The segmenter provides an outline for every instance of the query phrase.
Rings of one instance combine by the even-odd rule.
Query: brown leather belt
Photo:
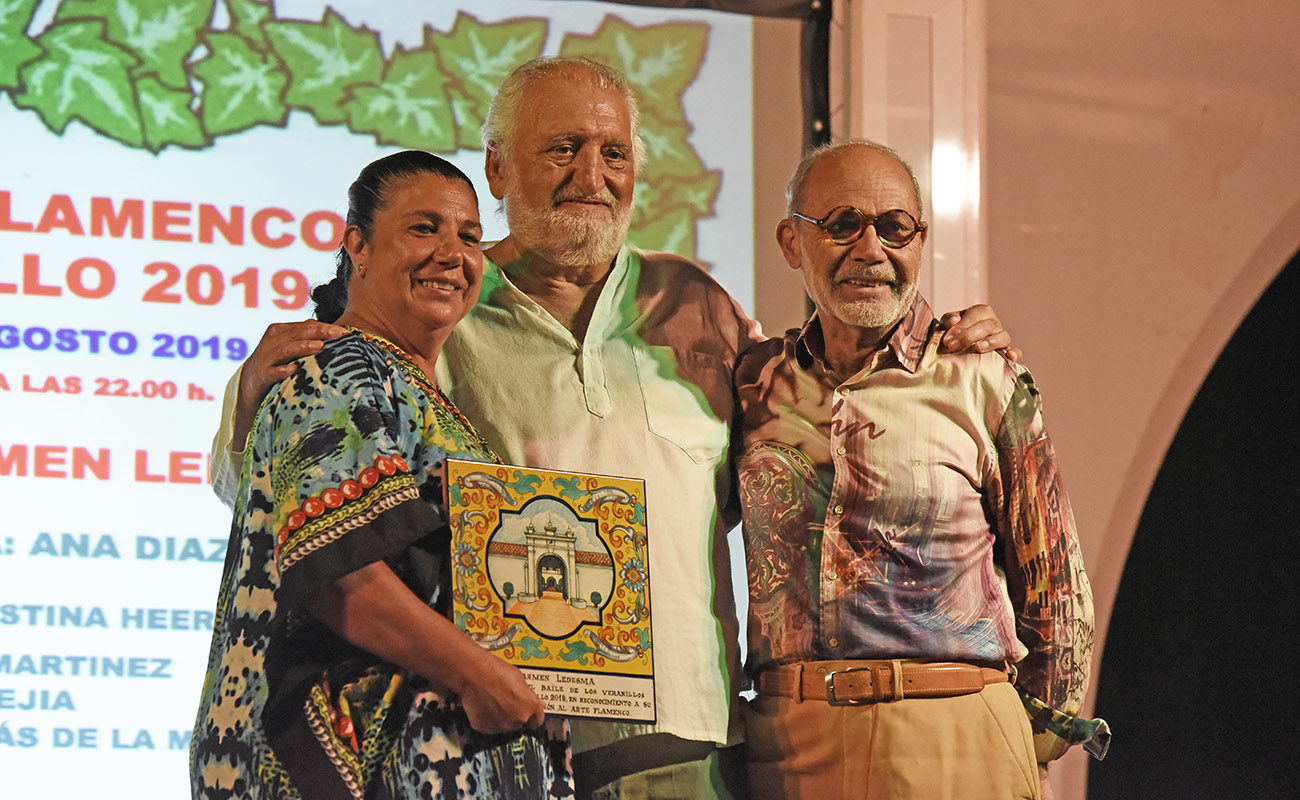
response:
[[[757,676],[756,689],[761,694],[794,698],[798,702],[807,699],[823,700],[832,705],[849,705],[895,701],[911,697],[922,698],[949,697],[979,692],[986,686],[1012,680],[1014,674],[1005,670],[958,662],[912,662],[896,660],[845,660],[804,662],[766,669]]]

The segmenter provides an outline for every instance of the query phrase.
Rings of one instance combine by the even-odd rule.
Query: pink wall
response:
[[[1125,558],[1150,487],[1181,419],[1219,352],[1257,297],[1300,246],[1300,8],[1294,0],[1246,0],[1234,4],[1197,0],[1172,3],[1107,0],[1052,2],[988,0],[987,197],[991,301],[1014,336],[1043,391],[1048,424],[1062,460],[1098,605],[1098,659]],[[1084,797],[1085,758],[1074,752],[1055,770],[1058,800]]]
[[[1058,448],[1081,534],[1098,610],[1097,674],[1113,601],[1142,508],[1174,433],[1219,352],[1267,285],[1300,247],[1300,4],[1292,0],[1137,2],[1130,0],[987,0],[987,146],[984,163],[990,297],[1043,389],[1048,425]],[[756,163],[782,165],[760,184],[756,205],[757,315],[774,334],[803,317],[799,277],[785,268],[771,240],[771,224],[782,215],[780,188],[798,157],[798,141],[785,135],[758,139]],[[1083,800],[1089,759],[1075,751],[1052,768],[1057,800]],[[796,96],[789,65],[774,57],[757,60],[756,84],[780,97]],[[778,22],[756,23],[756,52],[780,54],[764,37],[791,36]],[[774,121],[758,119],[763,130],[782,130]],[[1115,747],[1126,747],[1124,731],[1118,731]]]

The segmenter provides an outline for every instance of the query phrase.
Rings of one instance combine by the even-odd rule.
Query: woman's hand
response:
[[[545,705],[527,683],[519,669],[483,650],[485,657],[482,671],[477,669],[460,691],[462,702],[472,728],[483,733],[499,733],[540,726],[545,720]]]
[[[483,649],[455,625],[417,598],[384,562],[374,562],[340,578],[315,597],[309,610],[342,638],[386,660],[448,688],[460,696],[471,726],[480,733],[502,733],[543,724],[545,707],[517,669]]]
[[[992,308],[985,304],[977,304],[959,312],[950,312],[943,315],[939,321],[946,330],[940,344],[940,351],[950,353],[976,352],[982,353],[1004,348],[1009,359],[1019,362],[1023,354],[1019,349],[1011,346],[1011,335],[1004,330],[1001,322]]]

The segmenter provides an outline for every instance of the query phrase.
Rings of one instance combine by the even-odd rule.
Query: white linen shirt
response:
[[[507,463],[642,478],[646,483],[657,722],[652,725],[573,720],[574,751],[583,751],[640,733],[663,732],[691,740],[733,745],[742,738],[735,693],[739,674],[738,633],[726,533],[738,520],[729,448],[733,407],[732,368],[740,351],[762,338],[758,327],[710,276],[686,259],[622,248],[597,300],[582,341],[508,280],[501,268],[485,260],[481,299],[448,338],[436,367],[436,381]],[[219,494],[228,481],[221,471],[233,471],[237,483],[239,462],[230,449],[231,401],[214,449],[213,484]]]

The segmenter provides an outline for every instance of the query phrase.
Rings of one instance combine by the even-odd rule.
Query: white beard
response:
[[[905,316],[915,300],[918,292],[918,285],[916,281],[897,283],[904,280],[902,274],[890,267],[890,273],[881,268],[868,269],[860,268],[846,268],[829,275],[813,271],[805,271],[804,276],[805,289],[817,308],[849,326],[878,330],[890,328]],[[835,285],[845,270],[864,279],[890,281],[890,296],[883,298],[847,300],[837,296]],[[807,263],[812,263],[812,259],[805,252],[804,257]]]
[[[610,210],[612,218],[605,221],[552,206],[532,206],[507,194],[503,199],[510,235],[526,250],[534,250],[547,260],[560,266],[581,267],[612,262],[625,241],[632,217],[632,207],[620,208],[606,189],[601,198]]]

